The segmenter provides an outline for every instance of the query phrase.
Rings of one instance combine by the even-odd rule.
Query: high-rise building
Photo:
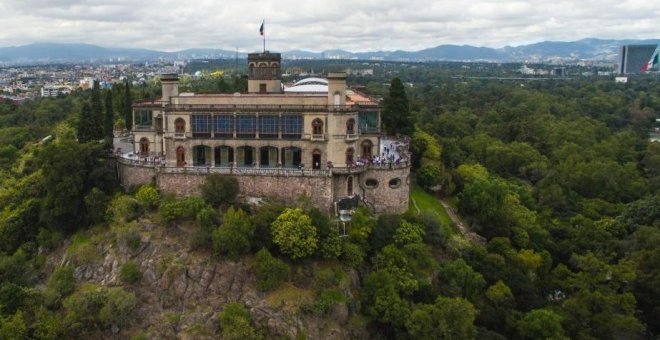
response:
[[[645,67],[653,55],[655,50],[658,48],[658,45],[646,44],[648,45],[624,45],[621,49],[619,61],[619,68],[618,73],[624,75],[637,74],[641,74],[645,72]]]

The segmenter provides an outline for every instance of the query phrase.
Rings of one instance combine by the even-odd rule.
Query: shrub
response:
[[[90,222],[94,224],[101,223],[105,221],[106,217],[106,212],[108,207],[108,203],[111,198],[98,188],[93,188],[84,198],[85,205],[87,210],[88,217]]]
[[[256,253],[256,259],[255,268],[257,280],[257,289],[264,291],[272,290],[280,286],[288,278],[289,268],[287,264],[280,260],[272,256],[268,250],[265,248]]]
[[[151,209],[155,208],[158,204],[160,197],[157,189],[150,185],[142,185],[138,190],[135,195],[135,197],[140,204],[147,209]]]
[[[51,250],[60,245],[64,238],[63,234],[61,232],[52,230],[47,228],[40,228],[38,233],[36,237],[37,243],[40,247],[46,250]]]
[[[113,325],[121,327],[129,323],[132,317],[132,312],[136,304],[136,299],[134,294],[125,291],[118,287],[108,288],[101,286],[86,284],[70,296],[64,300],[63,306],[66,313],[65,319],[67,324],[76,325],[79,331],[84,334],[91,332],[100,327],[109,327]]]
[[[108,212],[114,221],[121,223],[125,223],[130,221],[140,216],[141,212],[140,205],[138,201],[134,198],[130,196],[126,195],[119,195],[112,200],[108,208]]]
[[[73,269],[71,266],[57,267],[51,275],[47,283],[47,288],[46,295],[49,304],[57,303],[60,299],[69,295],[75,290],[76,282]]]
[[[185,209],[182,203],[176,199],[173,199],[161,202],[159,209],[159,214],[161,219],[163,223],[167,224],[171,224],[174,222],[183,218],[185,214]]]
[[[353,243],[349,242],[343,242],[341,260],[347,265],[353,268],[356,268],[361,265],[366,255],[363,249],[359,246]]]
[[[93,244],[88,236],[83,233],[79,232],[73,236],[72,243],[68,248],[66,252],[67,256],[72,260],[74,264],[79,265],[92,263],[98,259],[99,255],[96,245]]]
[[[189,240],[191,249],[200,249],[198,248],[208,249],[212,248],[213,244],[212,239],[212,234],[218,223],[218,218],[216,210],[210,207],[206,207],[198,212],[197,217],[196,215],[197,228],[190,236]]]
[[[243,305],[239,303],[230,303],[225,306],[224,310],[220,313],[219,318],[222,330],[223,339],[232,340],[248,340],[261,338],[256,330],[252,325],[252,321],[249,313]]]
[[[207,203],[215,207],[225,204],[230,204],[234,202],[239,190],[238,180],[232,176],[225,176],[218,174],[211,174],[206,177],[205,181],[201,186],[202,196]]]
[[[134,221],[123,225],[119,225],[115,224],[111,228],[120,246],[127,247],[132,250],[137,250],[141,242],[141,238],[137,222]]]
[[[288,208],[273,222],[271,231],[273,236],[273,242],[278,245],[283,254],[287,254],[293,259],[302,258],[313,254],[317,247],[318,242],[316,229],[311,223],[311,218],[304,213],[301,209],[297,208],[294,209]]]
[[[420,225],[411,223],[404,220],[402,220],[400,225],[395,232],[393,239],[396,244],[402,246],[406,244],[415,243],[420,243],[423,241],[425,234],[424,228]]]
[[[245,212],[241,209],[235,210],[231,206],[223,216],[223,222],[221,226],[212,233],[214,249],[218,254],[228,254],[234,256],[248,252],[251,247],[250,241],[254,233],[254,227],[251,221]]]
[[[126,284],[133,284],[139,281],[141,277],[140,267],[133,261],[128,261],[120,267],[119,277],[122,282]]]

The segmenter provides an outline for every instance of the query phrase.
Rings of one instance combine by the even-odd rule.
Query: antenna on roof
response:
[[[265,42],[266,38],[265,31],[265,19],[263,19],[260,29],[260,34],[263,38],[263,51],[265,54],[266,50],[265,46],[266,46]]]

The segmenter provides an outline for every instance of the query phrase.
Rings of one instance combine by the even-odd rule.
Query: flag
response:
[[[659,59],[659,52],[660,51],[656,50],[649,61],[649,62],[643,65],[641,70],[644,72],[651,71],[649,70],[655,69],[658,67]]]
[[[260,35],[262,35],[263,37],[264,33],[264,25],[265,21],[266,20],[262,21],[262,23],[260,27],[260,31],[259,29]]]

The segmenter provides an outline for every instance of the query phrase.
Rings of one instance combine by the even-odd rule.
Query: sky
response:
[[[266,46],[271,51],[344,49],[354,52],[396,50],[414,51],[443,44],[452,44],[494,47],[513,46],[549,40],[572,41],[592,37],[614,39],[660,39],[660,0],[539,0],[519,1],[511,0],[473,1],[425,0],[351,0],[309,1],[217,0],[0,0],[0,46],[17,46],[37,42],[86,43],[107,47],[145,48],[166,51],[174,51],[189,48],[219,48],[244,52],[259,51],[262,47],[262,37],[258,34],[261,23],[265,18]]]

